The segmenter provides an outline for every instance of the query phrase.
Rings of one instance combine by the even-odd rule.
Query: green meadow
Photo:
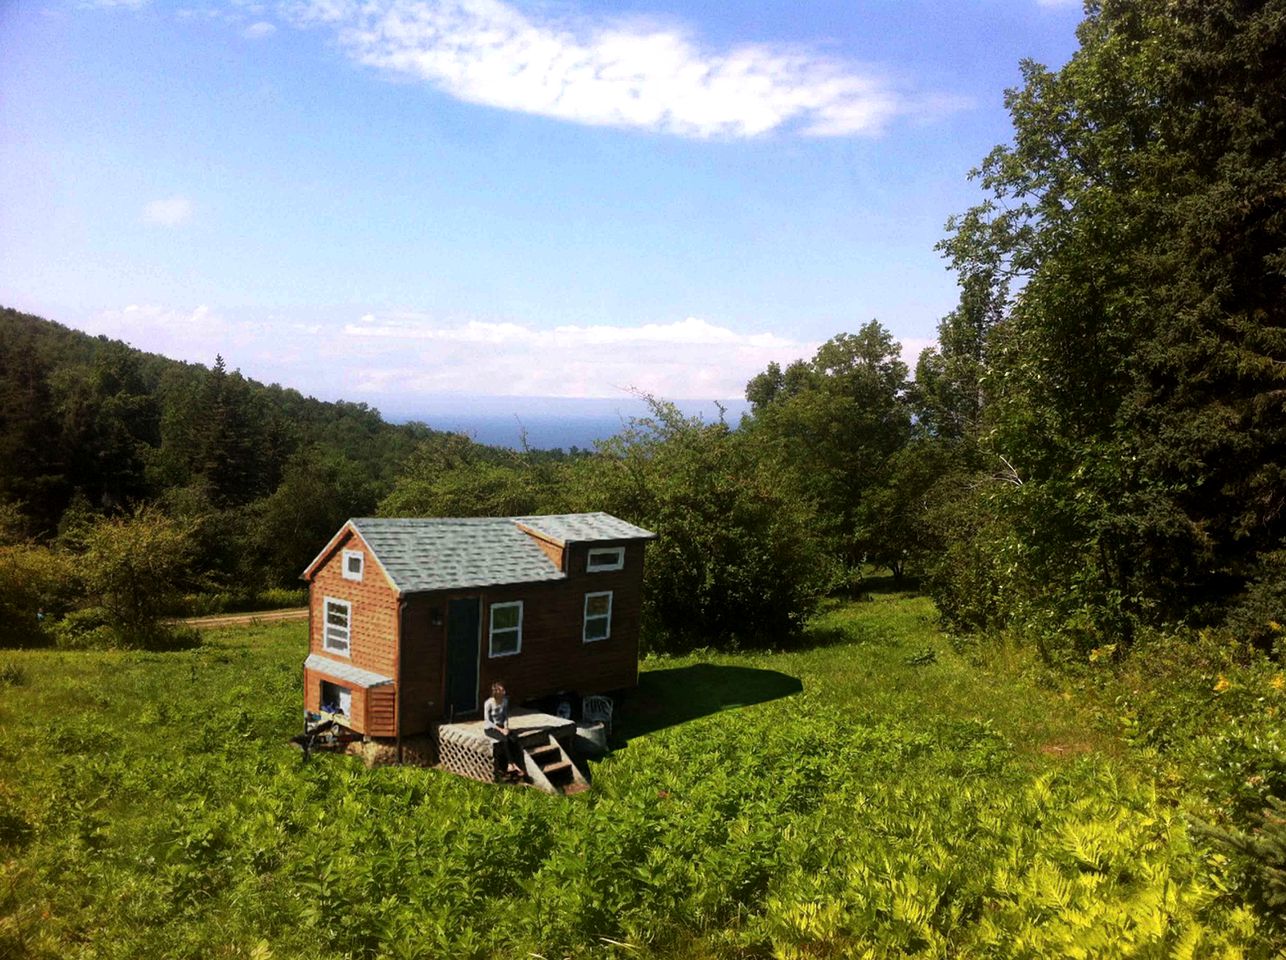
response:
[[[573,799],[467,781],[433,769],[365,768],[354,758],[324,754],[307,763],[286,743],[300,723],[299,668],[306,642],[302,623],[210,633],[199,648],[166,653],[10,651],[0,664],[0,953],[5,958],[750,957],[1271,957],[1276,952],[1258,917],[1233,896],[1225,858],[1194,841],[1189,819],[1209,812],[1150,751],[1117,738],[1082,697],[1067,697],[1017,662],[981,667],[954,652],[926,599],[889,591],[826,609],[794,650],[647,659],[639,692],[620,707],[615,751],[592,767],[593,790]]]

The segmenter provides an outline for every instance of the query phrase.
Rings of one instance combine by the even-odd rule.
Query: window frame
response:
[[[344,549],[342,553],[341,573],[343,578],[348,580],[361,582],[363,580],[364,572],[364,553],[359,550]],[[349,569],[349,561],[353,558],[357,558],[360,564],[356,573],[351,573]]]
[[[521,653],[522,645],[522,631],[524,615],[524,604],[523,600],[493,602],[488,605],[488,658],[492,659],[517,655]],[[513,633],[516,641],[514,650],[497,652],[495,643],[497,631],[495,623],[495,617],[497,610],[517,607],[518,621],[516,626],[500,628],[500,633],[506,634]]]
[[[352,635],[352,602],[341,598],[325,596],[323,600],[322,635],[322,647],[325,652],[337,654],[351,659]],[[332,604],[342,607],[345,613],[346,623],[343,628],[343,649],[331,645],[331,633],[332,627],[338,630],[338,626],[330,623],[330,608]]]
[[[622,545],[617,547],[610,547],[590,548],[587,553],[586,562],[586,573],[594,573],[616,571],[623,569],[625,561],[625,549]],[[594,554],[613,554],[616,558],[608,564],[594,565]]]
[[[613,606],[614,602],[613,591],[604,591],[586,592],[584,600],[583,613],[582,642],[587,644],[611,639],[611,630]],[[606,614],[597,614],[592,617],[593,620],[606,620],[606,630],[603,636],[590,637],[588,633],[591,617],[589,611],[591,599],[607,596],[608,605]]]

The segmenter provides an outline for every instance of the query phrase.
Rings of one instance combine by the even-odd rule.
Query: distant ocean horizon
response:
[[[649,409],[644,401],[633,398],[620,400],[525,397],[489,397],[467,398],[449,397],[415,406],[392,403],[380,408],[383,416],[393,423],[422,422],[433,429],[462,433],[479,443],[516,449],[522,449],[524,430],[527,445],[535,449],[592,449],[595,443],[619,434],[630,419],[646,416]],[[708,421],[717,420],[720,414],[716,401],[682,400],[675,403],[686,416],[700,415]],[[735,426],[749,406],[744,400],[718,401],[725,409],[724,418]]]

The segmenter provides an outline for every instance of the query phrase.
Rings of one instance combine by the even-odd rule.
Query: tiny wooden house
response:
[[[343,714],[345,726],[378,739],[428,734],[436,724],[477,715],[493,680],[503,679],[515,703],[569,690],[584,694],[625,689],[637,685],[644,545],[654,534],[605,513],[502,518],[360,518],[347,521],[301,576],[310,584],[310,648],[304,666],[305,708]]]

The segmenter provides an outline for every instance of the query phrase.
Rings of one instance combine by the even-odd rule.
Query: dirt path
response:
[[[261,623],[304,620],[308,617],[308,607],[253,612],[232,613],[182,619],[183,624],[201,629]]]

